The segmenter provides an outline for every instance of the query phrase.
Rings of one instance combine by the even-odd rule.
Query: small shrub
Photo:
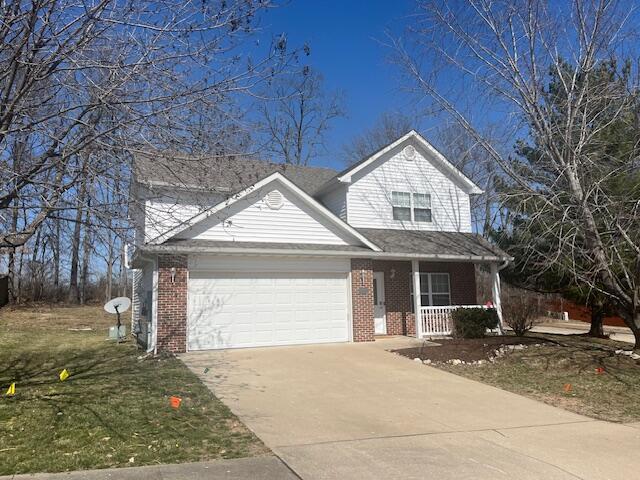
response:
[[[498,317],[495,309],[471,308],[458,308],[452,312],[453,330],[453,336],[459,338],[480,338],[484,337],[487,329],[493,329],[497,327],[498,323]]]
[[[502,306],[504,322],[512,329],[516,336],[524,336],[535,324],[540,312],[536,301],[529,298],[525,295],[510,295],[505,298]]]

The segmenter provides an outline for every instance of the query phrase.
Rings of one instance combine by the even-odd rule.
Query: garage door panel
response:
[[[195,271],[189,274],[189,324],[188,341],[190,350],[328,342],[348,341],[348,285],[346,273],[248,273],[244,272],[228,273]]]

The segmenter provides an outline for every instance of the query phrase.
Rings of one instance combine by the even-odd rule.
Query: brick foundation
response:
[[[351,259],[352,294],[353,341],[357,342],[374,341],[373,277],[372,261],[369,259]]]
[[[158,255],[158,293],[157,316],[157,351],[176,353],[186,352],[187,300],[188,265],[186,255]],[[175,268],[175,275],[172,282],[172,268]]]

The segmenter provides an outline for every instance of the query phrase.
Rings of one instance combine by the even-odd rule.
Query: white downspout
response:
[[[147,352],[153,350],[154,357],[157,353],[157,339],[158,307],[158,272],[157,263],[154,259],[153,263],[154,267],[153,272],[152,289],[152,302],[153,306],[152,315],[152,320],[151,324],[152,328],[152,346],[148,346]]]

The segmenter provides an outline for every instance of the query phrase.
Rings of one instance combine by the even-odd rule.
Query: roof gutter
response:
[[[402,253],[375,251],[321,250],[303,250],[268,248],[217,247],[182,246],[176,245],[151,245],[140,248],[144,253],[182,253],[205,254],[250,255],[310,256],[319,256],[326,257],[331,256],[357,258],[370,258],[394,260],[411,259],[417,259],[433,261],[443,261],[504,262],[503,268],[514,258],[492,255],[470,255],[448,254]]]

